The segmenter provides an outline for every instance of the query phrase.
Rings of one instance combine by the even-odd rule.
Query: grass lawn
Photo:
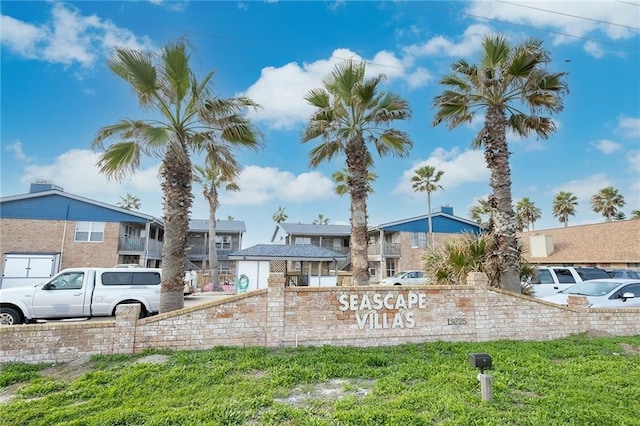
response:
[[[10,363],[0,366],[0,425],[385,425],[640,425],[640,336],[591,338],[581,335],[565,339],[545,342],[435,343],[413,344],[380,348],[306,347],[279,349],[218,347],[208,351],[186,352],[153,351],[133,356],[96,356],[88,360],[56,365]],[[493,368],[486,373],[493,377],[493,402],[482,401],[476,370],[469,366],[469,353],[486,352],[492,356]]]

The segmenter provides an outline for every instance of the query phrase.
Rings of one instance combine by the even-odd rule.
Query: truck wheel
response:
[[[23,323],[22,315],[19,311],[13,308],[7,307],[2,307],[0,313],[0,325],[15,325]]]

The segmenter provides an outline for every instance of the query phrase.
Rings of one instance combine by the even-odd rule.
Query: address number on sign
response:
[[[466,325],[467,323],[465,318],[448,318],[447,320],[447,324],[450,325]]]

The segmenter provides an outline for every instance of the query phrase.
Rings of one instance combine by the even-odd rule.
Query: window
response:
[[[574,283],[576,282],[570,270],[564,269],[556,269],[554,270],[555,272],[559,283]]]
[[[105,222],[76,222],[75,239],[76,242],[103,242]]]
[[[370,262],[369,265],[369,274],[371,277],[375,277],[376,275],[376,263],[372,262]]]
[[[295,237],[295,245],[310,244],[311,244],[311,238],[309,237]]]
[[[610,299],[613,299],[622,298],[623,294],[628,293],[633,293],[636,297],[640,297],[640,284],[631,284],[626,286],[625,286],[619,290],[610,297]]]
[[[230,262],[226,260],[220,260],[218,264],[218,272],[221,274],[228,274],[230,271]]]
[[[545,269],[541,269],[536,271],[534,278],[531,282],[535,284],[554,284],[554,280],[550,271]]]
[[[413,234],[412,232],[410,239],[410,243],[411,247],[415,247],[426,248],[427,246],[426,241],[427,243],[427,234],[422,232],[414,232]]]
[[[82,289],[83,283],[84,273],[80,272],[71,272],[62,274],[53,279],[48,285],[48,290],[72,290]]]
[[[227,235],[222,236],[216,235],[216,248],[219,249],[231,249],[231,236]]]
[[[386,276],[389,277],[395,275],[395,267],[396,269],[395,261],[391,260],[388,260],[386,263]]]
[[[156,272],[106,272],[102,274],[102,285],[159,285],[161,281],[160,273]]]

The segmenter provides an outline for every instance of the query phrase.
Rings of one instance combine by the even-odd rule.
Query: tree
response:
[[[578,203],[578,199],[570,192],[564,191],[560,191],[555,195],[552,206],[553,214],[554,217],[558,218],[559,222],[564,224],[564,228],[568,226],[568,220],[569,216],[574,216],[576,212],[575,209]]]
[[[639,219],[640,217],[640,210],[632,210],[631,213],[631,218],[634,219]]]
[[[329,223],[330,219],[323,216],[324,215],[320,213],[318,216],[318,218],[313,221],[312,224],[326,225]]]
[[[342,170],[334,172],[332,176],[333,179],[336,183],[336,191],[337,195],[342,196],[349,193],[349,189],[347,183],[348,176],[348,172],[346,169],[342,169]],[[378,177],[376,174],[371,171],[367,172],[367,182],[368,180],[367,189],[368,193],[374,192],[372,184]]]
[[[116,205],[119,207],[129,210],[139,210],[141,207],[141,203],[139,198],[127,192],[126,196],[122,196],[120,201]]]
[[[275,223],[280,223],[285,222],[288,218],[287,213],[286,215],[285,210],[283,207],[279,206],[277,211],[273,214],[272,218]]]
[[[227,221],[231,221],[235,220],[233,216],[232,215],[228,215],[227,217]]]
[[[434,166],[425,165],[417,169],[411,179],[413,190],[420,192],[427,192],[428,210],[428,234],[431,235],[431,248],[435,249],[435,242],[432,225],[431,202],[431,193],[444,188],[438,184],[444,173],[444,171],[437,171]]]
[[[107,62],[111,70],[130,85],[136,94],[143,109],[153,112],[154,118],[140,120],[122,119],[118,123],[100,128],[92,144],[94,150],[104,151],[98,161],[99,170],[108,177],[120,180],[138,170],[142,155],[155,156],[161,160],[160,174],[164,208],[163,216],[165,228],[162,258],[162,274],[160,312],[166,312],[182,308],[184,304],[183,287],[186,259],[186,247],[189,216],[193,199],[192,188],[192,164],[190,156],[191,152],[205,152],[211,158],[213,147],[217,147],[219,140],[242,142],[252,129],[242,114],[245,108],[259,106],[248,98],[220,99],[214,96],[211,88],[212,70],[200,80],[189,65],[191,55],[184,40],[167,44],[158,54],[128,48],[116,47]],[[116,139],[111,145],[105,146],[106,140]]]
[[[515,214],[518,222],[522,223],[522,230],[526,227],[527,231],[529,231],[529,225],[531,225],[533,231],[535,229],[534,224],[536,220],[541,219],[541,210],[535,206],[534,202],[531,201],[527,196],[517,202]]]
[[[523,138],[533,133],[546,140],[557,129],[552,119],[541,114],[560,112],[563,108],[563,97],[568,88],[564,79],[565,73],[554,73],[547,70],[547,65],[551,62],[549,53],[542,47],[542,40],[528,39],[512,47],[505,36],[497,35],[484,37],[481,57],[478,65],[473,65],[462,59],[452,64],[452,74],[446,76],[439,82],[447,88],[432,101],[436,111],[433,126],[446,122],[450,129],[471,121],[477,113],[485,113],[484,125],[473,140],[472,147],[477,148],[484,147],[484,157],[491,174],[490,184],[493,191],[488,200],[491,211],[490,235],[496,240],[495,245],[500,261],[500,288],[518,292],[520,288],[515,216],[512,202],[509,160],[510,155],[505,133],[510,130]]]
[[[426,273],[430,277],[430,284],[441,285],[465,285],[467,277],[470,272],[484,272],[487,276],[492,287],[499,287],[499,264],[496,257],[491,254],[495,252],[495,240],[486,234],[479,234],[465,233],[456,237],[447,239],[442,246],[435,250],[423,252],[421,259]],[[523,246],[519,243],[517,247],[521,273],[519,282],[526,282],[534,273],[534,268],[522,256]],[[528,286],[520,284],[519,293],[530,294],[532,289]]]
[[[626,214],[622,211],[618,211],[613,218],[613,220],[618,221],[626,220]]]
[[[305,96],[305,100],[316,108],[309,120],[302,139],[303,144],[320,137],[323,141],[310,151],[310,166],[317,167],[321,162],[330,161],[336,156],[344,155],[346,160],[347,178],[347,185],[351,203],[351,246],[353,281],[355,285],[368,285],[369,279],[367,252],[368,239],[367,222],[367,200],[369,184],[369,162],[373,163],[370,147],[376,150],[379,156],[393,155],[400,157],[407,157],[413,144],[406,133],[387,127],[395,120],[404,120],[410,118],[411,111],[407,102],[394,94],[381,92],[381,84],[385,77],[383,74],[365,80],[365,64],[347,60],[337,65],[332,72],[323,79],[323,88],[313,89]]]
[[[491,211],[487,199],[483,198],[479,198],[476,205],[472,206],[470,210],[469,215],[472,220],[480,225],[485,228],[489,226],[490,216]]]
[[[624,198],[617,189],[611,186],[609,186],[602,189],[591,198],[592,210],[597,213],[601,213],[607,222],[611,222],[618,212],[618,208],[622,208],[625,204]]]
[[[208,241],[209,263],[210,274],[214,289],[220,289],[218,261],[216,242],[216,212],[219,205],[219,189],[223,188],[227,191],[237,191],[241,190],[234,180],[238,174],[237,172],[231,176],[224,176],[219,168],[215,163],[207,162],[206,169],[196,165],[194,167],[194,181],[200,184],[203,188],[202,193],[208,203],[209,209],[209,237]]]

